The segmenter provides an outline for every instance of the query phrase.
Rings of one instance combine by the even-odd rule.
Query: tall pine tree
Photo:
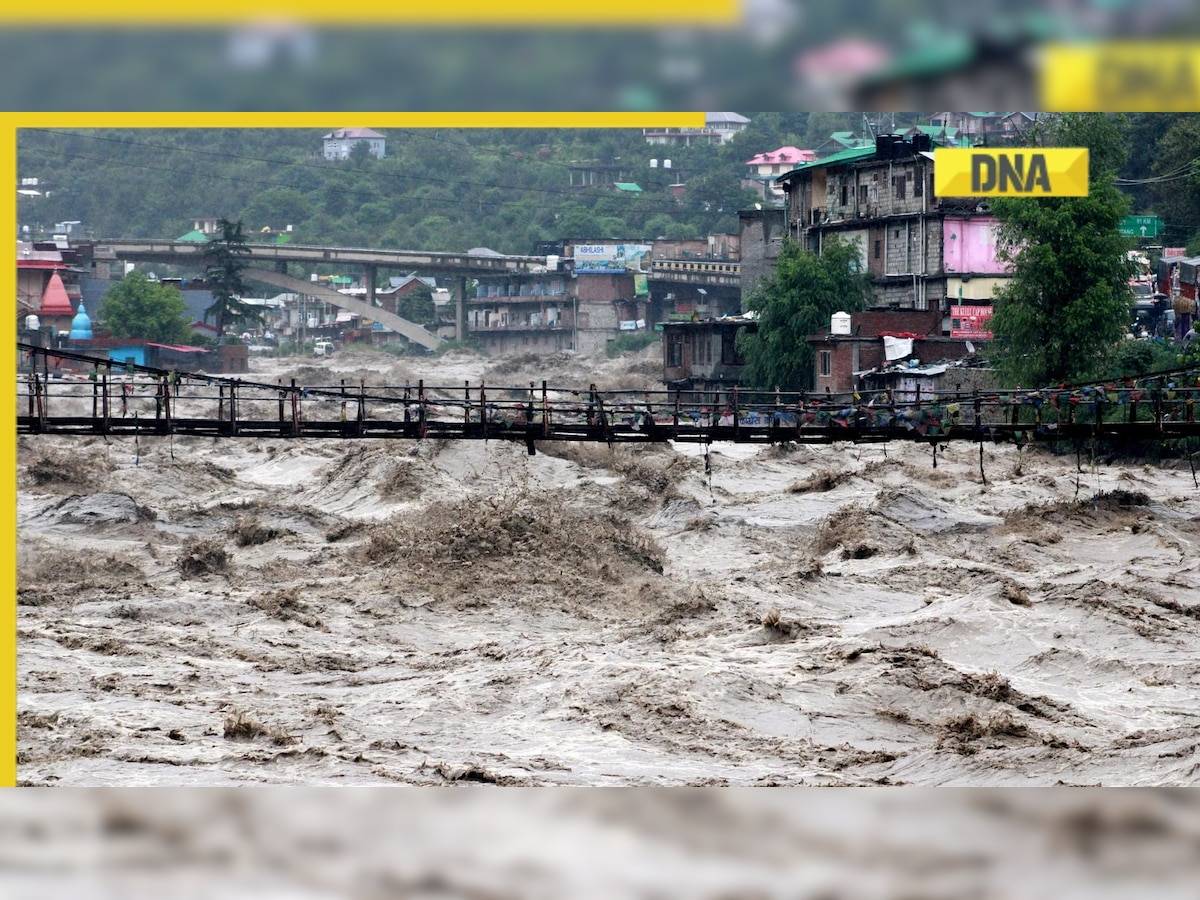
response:
[[[209,242],[204,251],[205,269],[205,279],[213,296],[213,302],[205,311],[205,320],[213,319],[220,340],[229,326],[238,321],[260,319],[260,312],[240,300],[246,290],[242,277],[250,251],[243,236],[243,225],[240,220],[235,223],[222,218],[218,223],[220,235]]]

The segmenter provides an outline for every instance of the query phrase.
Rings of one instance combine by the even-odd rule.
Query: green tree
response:
[[[241,298],[245,291],[242,275],[250,252],[243,235],[243,225],[241,221],[234,223],[223,218],[217,223],[221,235],[210,240],[204,251],[205,277],[213,297],[213,302],[205,311],[205,320],[212,318],[218,331],[218,339],[224,336],[226,328],[237,321],[258,319],[260,314],[253,308],[241,302]]]
[[[739,334],[739,346],[747,362],[742,376],[748,386],[762,390],[807,390],[813,385],[813,352],[806,337],[826,327],[833,312],[858,310],[865,307],[871,294],[870,278],[863,270],[857,249],[838,240],[828,240],[820,257],[789,240],[783,245],[773,276],[763,280],[747,299],[747,307],[758,315],[758,331]]]
[[[1124,130],[1122,120],[1102,114],[1073,114],[1055,118],[1045,142],[1062,146],[1087,146],[1090,150],[1089,193],[1086,197],[999,198],[991,206],[999,220],[998,253],[1012,266],[1013,278],[997,295],[992,326],[995,335],[998,367],[1008,382],[1028,386],[1084,379],[1104,371],[1127,325],[1130,313],[1130,296],[1127,283],[1133,269],[1126,256],[1130,243],[1117,229],[1128,208],[1128,199],[1115,188],[1112,180],[1124,161]]]
[[[399,316],[417,324],[432,324],[435,319],[435,308],[431,289],[423,283],[411,292],[398,298],[396,311]]]
[[[251,222],[251,226],[256,229],[266,226],[282,228],[290,224],[300,225],[313,213],[311,203],[304,193],[292,188],[269,188],[256,196],[246,208],[244,217]]]
[[[102,309],[102,324],[113,336],[121,338],[135,338],[164,343],[185,343],[190,337],[190,323],[184,301],[178,290],[149,280],[142,272],[131,272],[106,293]]]
[[[1200,219],[1200,165],[1197,160],[1200,143],[1200,115],[1186,115],[1174,119],[1168,128],[1159,122],[1159,139],[1152,145],[1153,159],[1151,170],[1159,180],[1151,183],[1149,191],[1153,199],[1155,211],[1163,216],[1173,239],[1188,234]]]

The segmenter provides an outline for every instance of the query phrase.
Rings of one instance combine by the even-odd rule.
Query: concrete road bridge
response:
[[[387,268],[431,274],[477,276],[503,274],[511,272],[538,272],[546,266],[546,257],[530,256],[481,255],[424,251],[248,243],[249,257],[254,264],[298,263],[335,265],[370,269]],[[205,243],[186,241],[117,238],[84,242],[79,245],[82,254],[96,260],[110,260],[166,263],[183,266],[193,264],[204,255]]]
[[[465,337],[465,314],[463,305],[466,278],[511,273],[537,273],[545,270],[547,259],[542,256],[516,256],[283,244],[247,244],[249,265],[245,278],[311,297],[369,318],[425,347],[436,348],[443,340],[423,327],[373,305],[380,268],[450,278],[456,313],[456,336]],[[99,262],[143,262],[167,264],[185,268],[202,266],[205,244],[191,241],[116,238],[83,242],[78,246],[84,265]],[[362,300],[288,274],[288,267],[293,264],[309,268],[320,264],[355,268],[363,271],[366,299]]]
[[[547,257],[299,245],[249,243],[247,279],[320,300],[372,320],[422,346],[433,350],[443,339],[421,326],[374,305],[380,269],[391,269],[449,278],[455,307],[456,338],[466,337],[466,279],[507,274],[533,274],[546,271]],[[160,263],[185,268],[202,266],[206,244],[192,241],[114,238],[82,242],[78,250],[85,265],[106,262]],[[725,260],[655,259],[648,275],[650,282],[730,292],[740,289],[741,263]],[[289,265],[310,271],[319,264],[361,270],[366,291],[365,299],[355,298],[289,273]]]

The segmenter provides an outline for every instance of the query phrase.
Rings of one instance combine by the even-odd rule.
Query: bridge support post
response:
[[[460,342],[466,339],[467,333],[467,327],[465,309],[466,277],[456,277],[452,283],[451,292],[453,297],[455,313],[455,339]]]
[[[274,264],[275,271],[284,275],[288,274],[288,265],[287,260],[277,259]]]
[[[369,264],[364,266],[364,284],[366,291],[366,301],[370,306],[374,307],[376,298],[377,266]]]

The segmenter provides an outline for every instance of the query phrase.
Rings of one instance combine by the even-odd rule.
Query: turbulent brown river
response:
[[[19,541],[19,780],[25,784],[416,783],[747,785],[790,784],[1152,785],[1200,782],[1200,496],[1187,465],[1094,461],[988,445],[982,483],[976,445],[950,444],[937,458],[920,445],[796,448],[713,445],[708,477],[700,447],[543,445],[535,457],[516,444],[303,440],[21,438]],[[491,361],[460,353],[420,362],[352,350],[328,359],[257,362],[262,375],[379,381],[479,379],[653,387],[658,367],[650,355],[610,360]]]

